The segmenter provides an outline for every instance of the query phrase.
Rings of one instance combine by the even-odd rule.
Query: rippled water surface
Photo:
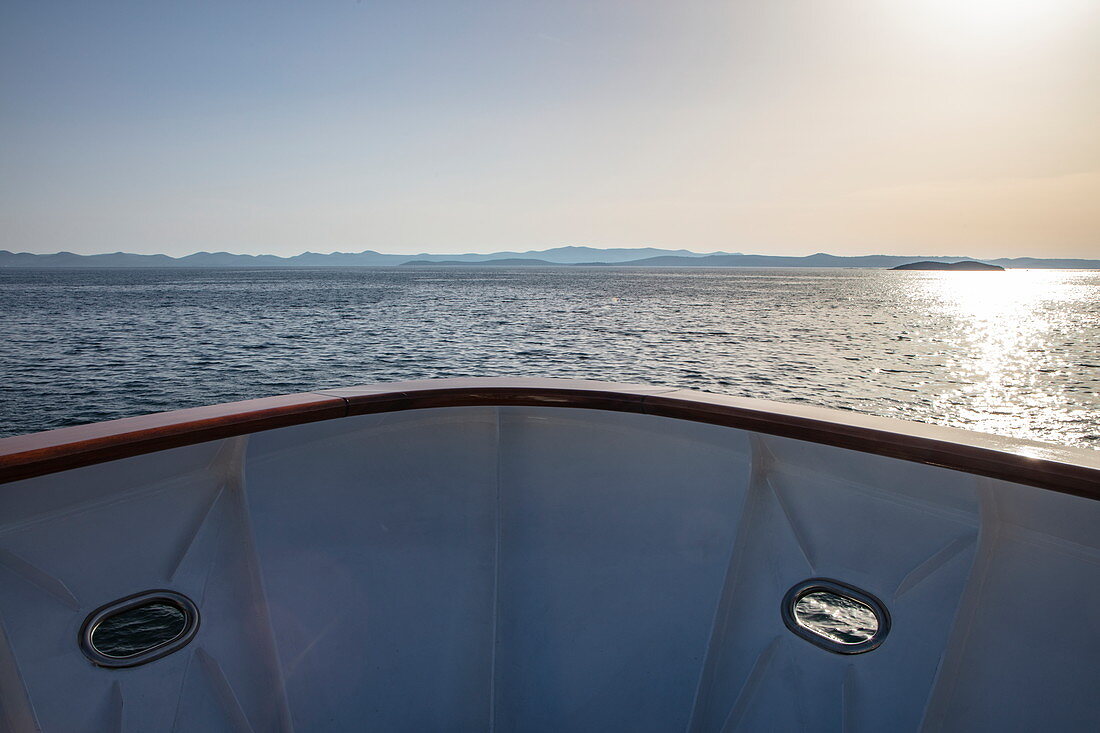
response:
[[[879,631],[879,622],[873,610],[863,603],[826,591],[815,591],[803,597],[794,606],[794,616],[799,625],[826,639],[843,644],[856,644],[870,640]]]
[[[649,383],[832,407],[1100,449],[1100,271],[920,272],[784,269],[673,270],[606,268],[470,269],[357,268],[351,269],[205,270],[0,270],[0,436],[165,410],[326,387],[415,378],[505,375],[572,377]]]
[[[125,658],[162,645],[178,637],[185,631],[187,624],[186,618],[180,609],[167,603],[154,603],[111,616],[93,630],[92,643],[96,650],[109,657]]]

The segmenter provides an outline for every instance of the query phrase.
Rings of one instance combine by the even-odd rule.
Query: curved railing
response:
[[[468,378],[391,383],[302,393],[153,414],[0,439],[0,483],[172,448],[287,426],[357,415],[439,407],[520,405],[594,409],[629,412],[721,425],[937,466],[1079,496],[1100,500],[1100,451],[1059,446],[924,424],[814,407],[651,386],[590,381],[525,378]]]

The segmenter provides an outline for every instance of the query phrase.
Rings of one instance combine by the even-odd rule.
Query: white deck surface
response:
[[[1100,502],[942,469],[734,429],[644,415],[546,407],[457,407],[344,418],[141,456],[0,486],[0,729],[59,731],[429,731],[1100,730]],[[194,642],[170,656],[133,669],[95,668],[76,646],[80,625],[91,610],[120,597],[157,587],[180,591],[200,607],[201,625]],[[835,578],[878,596],[893,616],[891,634],[877,650],[853,656],[832,654],[791,634],[780,619],[780,600],[792,585],[811,577]]]

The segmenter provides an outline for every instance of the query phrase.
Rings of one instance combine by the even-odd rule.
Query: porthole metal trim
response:
[[[818,647],[834,653],[849,655],[859,654],[872,651],[882,644],[891,629],[891,618],[886,606],[872,594],[837,580],[825,578],[811,578],[796,584],[785,594],[781,606],[781,613],[784,624],[794,634]],[[875,615],[878,622],[878,629],[872,637],[862,642],[851,644],[844,643],[823,637],[798,623],[795,613],[795,606],[805,596],[818,591],[827,592],[859,602],[869,607]]]
[[[163,657],[174,652],[187,645],[197,633],[200,623],[200,617],[196,604],[183,594],[168,590],[150,590],[131,595],[104,605],[92,612],[84,621],[79,632],[79,647],[86,657],[97,666],[111,668],[122,668],[139,666]],[[183,612],[185,623],[183,630],[174,637],[136,654],[120,657],[107,655],[95,648],[92,638],[98,626],[108,618],[136,607],[150,604],[159,601],[175,606]]]

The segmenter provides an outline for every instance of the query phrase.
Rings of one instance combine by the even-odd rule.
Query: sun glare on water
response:
[[[1014,270],[1003,272],[954,272],[934,274],[923,283],[929,300],[956,324],[944,355],[959,380],[956,388],[938,398],[962,409],[962,425],[983,432],[1027,436],[1033,427],[1026,424],[1024,415],[1059,413],[1071,420],[1062,394],[1049,388],[1049,373],[1080,368],[1066,361],[1062,354],[1049,348],[1052,341],[1068,343],[1079,337],[1072,316],[1081,298],[1089,297],[1087,291],[1073,282],[1084,273],[1060,271]]]

